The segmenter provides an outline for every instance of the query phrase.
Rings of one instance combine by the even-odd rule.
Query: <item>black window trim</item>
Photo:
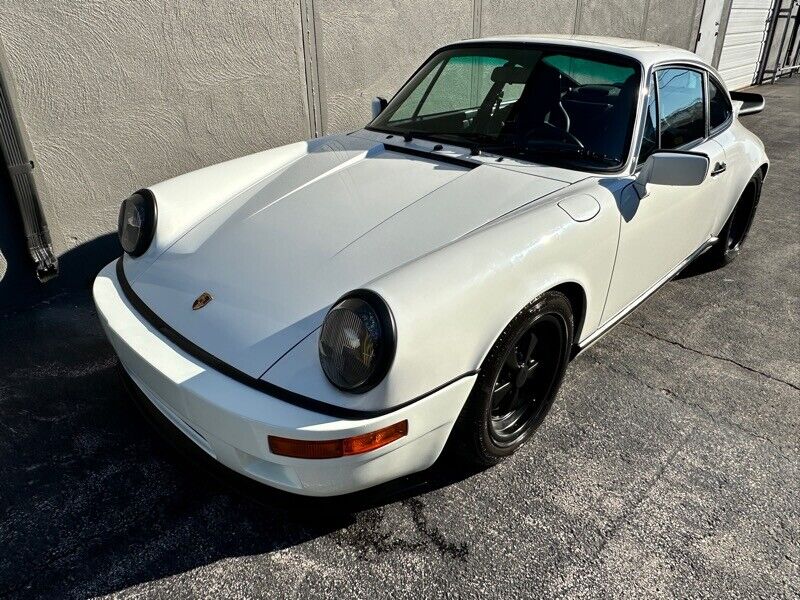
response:
[[[388,100],[387,107],[411,81],[433,58],[441,53],[456,49],[465,49],[486,47],[509,48],[521,48],[532,47],[546,51],[560,51],[590,58],[604,56],[611,62],[633,67],[639,77],[639,90],[648,74],[644,65],[639,59],[617,51],[562,44],[555,42],[537,42],[522,40],[510,40],[498,41],[487,39],[452,43],[439,48],[429,55],[397,90],[395,94]],[[637,128],[639,120],[640,97],[632,108],[629,124],[629,133],[623,157],[618,167],[600,168],[562,166],[558,167],[570,170],[577,170],[603,176],[619,175],[623,176],[629,174],[634,156],[638,156],[641,131]],[[369,122],[364,128],[368,131],[387,134],[398,135],[397,132],[385,130],[371,125],[378,117]],[[417,135],[421,139],[428,139],[432,141],[440,141],[424,135]],[[526,161],[532,164],[549,165],[545,162]],[[453,145],[459,144],[449,141]]]
[[[708,91],[708,83],[710,82],[716,85],[717,88],[724,92],[723,96],[728,108],[729,114],[726,120],[711,130],[710,117],[710,97],[707,93],[706,108],[707,108],[708,138],[711,138],[727,130],[732,125],[734,113],[732,103],[726,86],[716,77],[710,71],[706,70],[706,88]]]
[[[732,124],[734,118],[730,93],[719,77],[714,74],[704,64],[682,61],[665,61],[651,65],[647,74],[647,81],[660,70],[671,68],[682,68],[697,71],[703,75],[703,87],[705,110],[705,137],[668,151],[688,151],[704,143],[727,130]],[[712,130],[709,130],[710,122],[707,87],[708,78],[715,82],[721,90],[725,91],[725,97],[731,113],[726,121]],[[643,98],[640,102],[642,110],[642,117],[639,121],[639,125],[635,149],[635,162],[631,176],[636,176],[644,163],[639,161],[644,131],[644,123],[646,119],[646,105]],[[660,145],[661,130],[660,125],[660,118],[656,118],[658,122],[659,146],[658,150],[661,150]],[[656,94],[658,99],[658,85],[656,80]]]
[[[705,139],[710,138],[710,103],[708,81],[708,73],[704,70],[702,73],[702,86],[704,114],[704,129]]]

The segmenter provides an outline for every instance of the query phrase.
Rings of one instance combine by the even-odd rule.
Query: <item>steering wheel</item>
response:
[[[525,137],[525,146],[536,145],[537,142],[561,142],[568,146],[576,146],[580,149],[585,149],[584,144],[573,134],[567,130],[545,122],[542,126],[536,127],[528,132]]]

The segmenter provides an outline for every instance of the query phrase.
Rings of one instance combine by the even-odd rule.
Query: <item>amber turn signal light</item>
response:
[[[408,421],[405,420],[370,433],[341,439],[320,441],[312,440],[301,440],[272,436],[268,436],[268,443],[271,452],[276,455],[308,459],[327,459],[360,454],[375,450],[407,435],[408,431]]]

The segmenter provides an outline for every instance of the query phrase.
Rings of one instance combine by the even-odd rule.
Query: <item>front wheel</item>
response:
[[[456,441],[468,459],[478,466],[491,466],[512,454],[533,434],[548,413],[560,385],[569,359],[574,329],[573,313],[569,300],[562,293],[550,291],[544,294],[532,302],[515,317],[503,332],[484,361],[474,387],[455,427]]]

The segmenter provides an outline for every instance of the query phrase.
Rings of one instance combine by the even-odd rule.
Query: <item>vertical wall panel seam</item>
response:
[[[311,6],[311,11],[310,15],[312,24],[314,40],[314,70],[316,85],[315,92],[317,123],[319,135],[327,135],[327,106],[326,97],[325,74],[323,55],[321,49],[323,45],[322,36],[322,22],[319,16],[318,4],[314,0],[310,0]]]
[[[307,94],[309,127],[311,137],[316,137],[320,135],[322,130],[321,119],[321,107],[319,95],[319,78],[316,37],[313,0],[300,0],[300,5],[303,51]]]
[[[580,21],[582,9],[582,0],[576,0],[576,9],[574,21],[573,26],[573,34],[577,34],[580,26]]]
[[[705,0],[695,0],[692,21],[692,25],[689,29],[689,36],[687,41],[686,48],[692,51],[696,50],[697,42],[697,33],[694,29],[697,24],[698,32],[702,22],[702,10],[704,10],[704,6],[700,13],[698,22],[695,23],[698,13],[698,6],[700,2],[705,3]]]
[[[645,0],[644,8],[643,17],[642,23],[640,31],[640,38],[645,39],[646,32],[649,14],[650,6],[650,0]]]
[[[482,0],[473,0],[473,12],[472,35],[475,39],[481,36],[481,29],[482,7]]]

